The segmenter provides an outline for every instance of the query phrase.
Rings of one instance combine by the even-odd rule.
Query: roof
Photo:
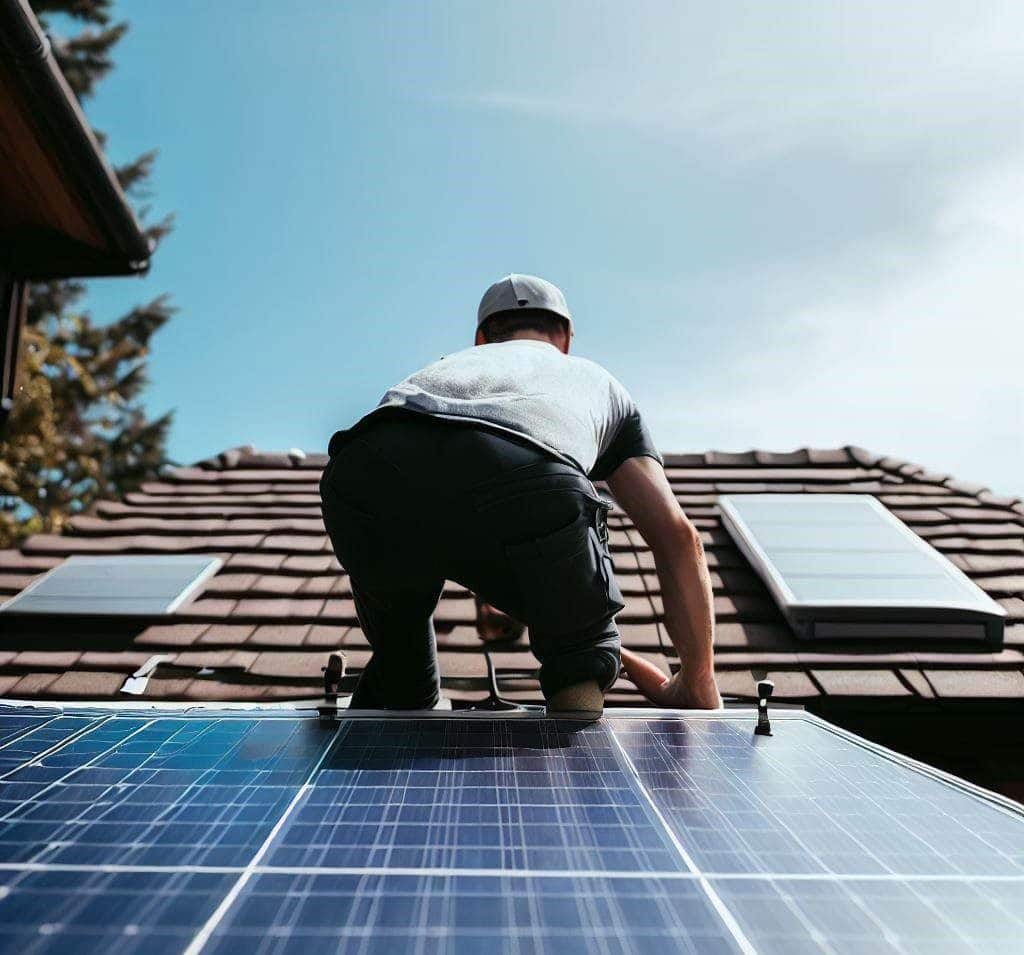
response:
[[[0,0],[0,164],[5,169],[0,181],[0,264],[19,278],[45,278],[135,273],[146,269],[152,246],[139,226],[118,181],[52,54],[49,42],[25,0]]]
[[[1024,503],[897,459],[848,447],[834,450],[719,452],[665,455],[667,472],[679,502],[703,535],[715,592],[718,681],[723,693],[753,699],[755,678],[765,671],[776,683],[776,699],[807,703],[832,698],[872,700],[1008,700],[1024,698]],[[30,536],[19,550],[0,551],[0,594],[12,595],[70,554],[212,553],[224,558],[223,568],[169,618],[147,622],[97,623],[74,617],[0,618],[0,693],[8,697],[53,699],[118,698],[125,679],[156,653],[170,657],[150,679],[143,699],[222,700],[282,700],[316,696],[327,652],[341,648],[354,675],[370,655],[357,620],[348,579],[331,552],[320,514],[318,483],[327,455],[261,452],[242,445],[187,467],[175,467],[119,501],[103,501],[71,521],[68,534]],[[979,644],[935,643],[799,642],[719,521],[717,494],[774,491],[871,493],[978,583],[1009,612],[1004,648],[994,651]],[[661,597],[651,553],[620,508],[610,514],[612,555],[627,605],[618,618],[624,644],[667,666],[677,663],[660,621]],[[456,700],[485,697],[486,663],[474,626],[474,602],[466,590],[448,583],[435,616],[444,693]],[[540,702],[535,661],[524,642],[491,652],[504,697]],[[630,682],[622,680],[609,693],[608,704],[641,702]]]

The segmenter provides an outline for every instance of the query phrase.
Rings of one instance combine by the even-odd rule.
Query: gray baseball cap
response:
[[[562,291],[551,283],[538,277],[520,274],[511,274],[491,285],[484,294],[478,308],[478,328],[487,318],[496,313],[525,308],[543,309],[554,313],[566,319],[572,329],[572,318]]]

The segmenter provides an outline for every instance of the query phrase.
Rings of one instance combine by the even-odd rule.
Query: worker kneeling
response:
[[[663,462],[632,398],[619,382],[597,363],[568,354],[574,325],[563,295],[554,285],[532,276],[512,275],[490,286],[479,306],[475,346],[443,357],[388,390],[377,406],[351,428],[334,433],[320,487],[324,523],[339,561],[349,573],[358,618],[373,652],[349,703],[353,709],[430,709],[439,701],[440,689],[432,616],[446,580],[456,581],[477,595],[478,605],[496,607],[528,629],[531,648],[540,663],[540,683],[549,711],[601,713],[604,694],[618,676],[621,652],[614,617],[624,606],[609,553],[606,517],[609,507],[591,482],[607,478],[614,493],[634,502],[638,529],[669,495],[674,523],[685,520],[664,477]],[[652,700],[672,682],[648,672],[634,673],[636,658],[622,651],[628,671]],[[702,661],[714,687],[709,640]],[[642,457],[647,467],[624,467]],[[708,699],[717,706],[717,690]]]

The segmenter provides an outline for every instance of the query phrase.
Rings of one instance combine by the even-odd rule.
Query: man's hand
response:
[[[525,626],[474,594],[476,606],[476,626],[479,637],[484,643],[505,643],[514,641],[522,636]]]
[[[701,678],[687,677],[683,669],[668,679],[653,663],[623,647],[620,651],[621,661],[628,677],[651,702],[661,707],[681,709],[722,709],[722,701],[713,674]]]

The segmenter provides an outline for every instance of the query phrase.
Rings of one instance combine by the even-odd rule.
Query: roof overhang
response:
[[[0,267],[15,278],[28,279],[131,274],[146,271],[153,245],[143,232],[74,95],[58,67],[47,38],[25,0],[0,0],[0,164],[5,169],[0,181]]]

